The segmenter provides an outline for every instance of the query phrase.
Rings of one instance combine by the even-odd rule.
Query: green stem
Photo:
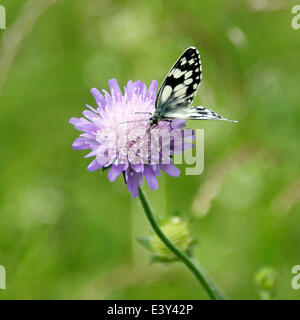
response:
[[[187,266],[196,277],[205,290],[209,297],[214,300],[223,300],[225,299],[222,295],[207,277],[201,268],[194,263],[190,258],[170,241],[162,231],[159,226],[153,214],[149,204],[146,198],[144,193],[140,187],[139,189],[139,197],[147,217],[154,231],[157,235],[172,252]]]

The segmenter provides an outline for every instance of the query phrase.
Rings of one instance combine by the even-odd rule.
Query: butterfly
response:
[[[173,119],[180,119],[215,120],[222,120],[236,122],[235,120],[230,120],[219,115],[213,111],[202,106],[190,106],[202,79],[202,68],[199,51],[194,47],[190,47],[184,51],[167,75],[158,92],[155,104],[155,110],[150,119],[150,127],[157,125],[158,122]]]

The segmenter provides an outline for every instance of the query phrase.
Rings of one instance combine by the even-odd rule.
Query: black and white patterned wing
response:
[[[236,122],[234,120],[230,120],[223,117],[211,110],[202,106],[190,106],[202,79],[202,69],[199,51],[194,47],[190,47],[182,54],[167,75],[158,93],[155,105],[155,113],[158,114],[160,119],[187,119],[210,120],[223,120]]]
[[[188,107],[181,107],[174,109],[168,111],[164,116],[165,118],[174,119],[184,119],[189,120],[187,119],[194,120],[192,119],[199,120],[222,120],[226,121],[237,122],[238,121],[228,119],[221,116],[216,113],[212,110],[204,107],[202,106],[190,106]]]
[[[160,118],[165,119],[187,119],[210,120],[223,120],[236,122],[234,120],[230,120],[223,117],[211,110],[202,106],[190,106],[202,79],[202,69],[199,51],[195,47],[191,47],[184,51],[183,53],[169,72],[162,85],[158,93],[156,101],[156,108],[155,113],[159,114]]]
[[[163,116],[169,111],[184,107],[187,107],[191,104],[197,90],[201,81],[201,77],[202,71],[201,66],[200,55],[198,51],[195,47],[190,47],[181,55],[173,67],[172,67],[164,81],[158,93],[155,106],[156,106],[156,112],[159,112]]]

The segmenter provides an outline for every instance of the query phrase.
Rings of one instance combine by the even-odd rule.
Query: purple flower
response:
[[[138,196],[138,189],[142,184],[144,176],[152,191],[158,188],[157,178],[162,170],[169,175],[176,177],[180,176],[180,171],[172,162],[171,155],[192,147],[193,131],[189,129],[181,130],[185,125],[185,120],[160,121],[157,126],[149,127],[149,119],[154,110],[157,86],[157,81],[153,80],[150,85],[148,91],[145,84],[140,81],[129,81],[124,89],[123,96],[116,79],[109,80],[110,94],[105,89],[103,96],[95,87],[91,91],[97,103],[97,110],[87,105],[90,110],[83,110],[83,118],[71,118],[70,122],[78,130],[83,132],[73,143],[74,150],[92,149],[86,157],[95,157],[87,168],[90,172],[103,168],[109,168],[108,179],[112,182],[123,172],[129,190],[134,198]]]

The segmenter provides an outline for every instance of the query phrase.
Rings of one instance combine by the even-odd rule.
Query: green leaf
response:
[[[145,237],[143,238],[137,238],[136,241],[137,241],[142,245],[148,250],[151,250],[150,239],[149,237]]]
[[[153,255],[153,256],[150,257],[150,264],[157,263],[171,263],[179,261],[179,259],[177,258],[170,259],[158,256]]]

